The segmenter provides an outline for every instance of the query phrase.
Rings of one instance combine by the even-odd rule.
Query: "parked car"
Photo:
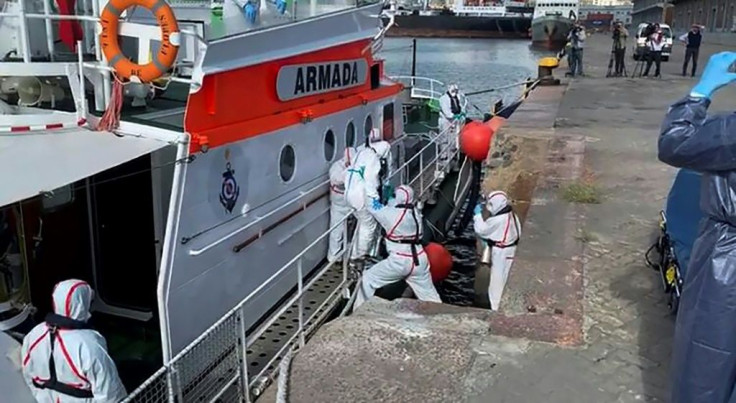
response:
[[[640,23],[637,29],[635,37],[635,44],[634,51],[632,52],[634,60],[639,60],[643,58],[647,50],[646,37],[643,33],[649,23]],[[673,43],[673,35],[670,26],[660,22],[660,27],[662,30],[664,35],[665,45],[662,52],[662,61],[668,61],[671,54]]]

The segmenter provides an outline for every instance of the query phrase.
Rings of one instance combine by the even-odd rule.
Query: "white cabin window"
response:
[[[293,177],[295,170],[295,153],[293,148],[291,145],[287,145],[282,148],[280,155],[279,172],[281,179],[285,182],[289,182]]]
[[[335,155],[335,149],[336,151],[335,143],[336,141],[335,136],[332,130],[328,129],[325,134],[324,141],[324,148],[323,148],[325,160],[328,162],[332,161]]]
[[[373,128],[373,122],[371,114],[368,114],[365,119],[364,127],[364,131],[365,139],[369,139],[371,131]]]
[[[350,121],[347,126],[345,134],[345,139],[346,147],[354,147],[355,145],[355,127],[352,121]]]

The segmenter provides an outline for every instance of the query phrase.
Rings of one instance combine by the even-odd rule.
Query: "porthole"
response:
[[[346,147],[354,147],[355,145],[355,127],[352,121],[350,122],[349,122],[347,126],[345,135]]]
[[[369,113],[365,118],[364,132],[365,138],[368,139],[373,128],[373,124],[372,117]]]
[[[327,162],[332,161],[335,155],[335,149],[336,151],[335,143],[336,141],[335,136],[332,130],[328,129],[325,134],[323,147],[324,157]]]
[[[280,178],[285,182],[290,181],[293,177],[295,170],[295,153],[293,148],[291,145],[287,145],[282,148],[280,155],[279,170]]]

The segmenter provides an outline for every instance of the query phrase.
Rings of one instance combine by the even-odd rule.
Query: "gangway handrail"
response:
[[[298,302],[298,327],[295,332],[271,359],[269,365],[288,348],[298,349],[304,345],[307,328],[304,323],[304,299],[305,291],[325,274],[329,268],[329,264],[320,270],[308,283],[304,285],[303,261],[308,253],[327,238],[332,231],[342,228],[347,236],[347,222],[355,214],[351,212],[324,232],[233,307],[203,332],[129,395],[124,402],[129,402],[146,393],[147,388],[155,388],[157,384],[164,377],[167,384],[166,395],[170,401],[181,398],[184,385],[181,385],[180,380],[174,381],[177,370],[176,366],[211,335],[233,317],[240,322],[237,338],[241,343],[243,366],[231,381],[223,383],[213,395],[219,395],[239,378],[244,378],[243,385],[247,387],[244,391],[246,401],[250,401],[250,387],[269,370],[267,364],[256,376],[249,378],[247,368],[247,350],[293,303]],[[277,311],[269,316],[253,333],[246,337],[245,315],[244,311],[246,306],[265,289],[291,269],[296,265],[297,283],[297,293]],[[388,175],[389,180],[409,169],[409,165],[418,158],[420,162],[419,173],[408,184],[420,181],[419,197],[440,178],[435,174],[433,180],[425,188],[423,176],[429,170],[445,149],[440,149],[438,141],[445,136],[456,134],[460,123],[456,121],[445,130],[431,137],[428,144]],[[343,279],[325,301],[329,301],[338,292],[346,289],[350,281],[347,276],[348,264],[352,250],[352,245],[356,237],[338,254],[343,258]],[[436,147],[435,157],[425,164],[423,153],[431,147]],[[292,346],[295,338],[299,338],[298,345]],[[452,144],[445,146],[451,148]]]

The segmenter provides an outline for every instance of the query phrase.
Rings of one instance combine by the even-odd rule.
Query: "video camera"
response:
[[[651,23],[647,23],[649,24],[642,30],[641,36],[647,38],[656,32],[656,28],[655,24]]]

